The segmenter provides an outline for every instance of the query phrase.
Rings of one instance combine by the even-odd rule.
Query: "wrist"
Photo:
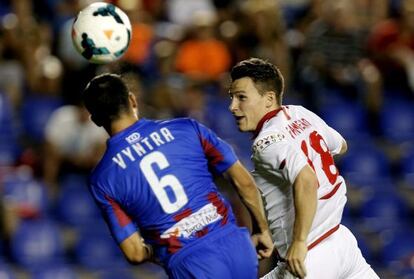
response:
[[[265,228],[261,229],[263,228],[259,228],[260,232],[260,234],[267,234],[271,235],[270,230],[267,228]]]

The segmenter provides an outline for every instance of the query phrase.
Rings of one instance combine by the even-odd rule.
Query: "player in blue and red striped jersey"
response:
[[[121,77],[111,74],[105,74],[96,77],[88,84],[83,95],[85,105],[91,114],[91,119],[99,126],[103,126],[110,136],[105,154],[93,172],[90,179],[90,191],[101,210],[114,238],[129,261],[135,263],[151,260],[161,263],[171,278],[257,278],[258,257],[270,257],[273,247],[259,194],[251,176],[237,159],[231,147],[219,138],[209,129],[193,120],[185,118],[165,121],[158,121],[139,119],[136,98],[128,89]],[[260,232],[254,236],[254,242],[261,244],[263,248],[257,250],[257,256],[247,230],[236,226],[235,219],[230,206],[217,190],[211,171],[227,174],[258,224]]]

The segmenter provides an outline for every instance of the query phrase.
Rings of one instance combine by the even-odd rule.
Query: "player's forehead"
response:
[[[250,77],[242,77],[244,78],[237,79],[232,82],[230,87],[229,90],[229,94],[245,93],[247,94],[257,92],[257,90],[253,81]]]

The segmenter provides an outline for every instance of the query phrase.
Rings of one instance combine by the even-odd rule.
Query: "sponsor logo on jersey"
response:
[[[135,132],[131,134],[127,137],[124,139],[130,144],[132,144],[140,140],[141,136],[139,133]]]
[[[213,204],[209,203],[197,211],[190,215],[182,219],[173,226],[168,229],[162,233],[160,237],[164,239],[172,237],[179,237],[188,238],[194,233],[201,230],[206,226],[219,220],[222,219],[222,215],[217,212],[217,208]]]
[[[259,152],[263,150],[272,144],[278,142],[282,141],[285,137],[285,135],[281,133],[274,133],[276,134],[272,134],[262,137],[255,141],[254,145],[253,146],[253,151],[255,152]]]

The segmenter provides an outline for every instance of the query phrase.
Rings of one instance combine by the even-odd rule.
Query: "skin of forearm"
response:
[[[250,211],[251,213],[254,217],[261,232],[268,230],[268,225],[266,219],[262,200],[260,194],[257,189],[256,187],[253,183],[249,183],[251,184],[242,187],[244,193],[240,193],[243,201]]]
[[[240,162],[236,162],[227,172],[241,199],[249,210],[255,219],[258,227],[261,232],[268,230],[268,227],[262,201],[261,196],[254,182],[253,178],[247,170],[242,166]]]
[[[300,177],[295,181],[294,188],[295,218],[293,233],[293,241],[306,241],[316,212],[317,204],[317,184],[316,177],[312,178],[312,175],[305,175],[305,177]]]

